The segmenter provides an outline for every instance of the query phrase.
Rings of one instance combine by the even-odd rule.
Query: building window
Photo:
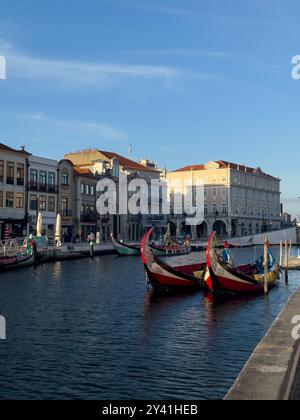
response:
[[[47,173],[44,171],[40,171],[39,175],[40,191],[46,191],[47,183]]]
[[[215,188],[213,188],[213,197],[216,197],[217,195],[217,189]]]
[[[31,194],[30,197],[30,210],[35,211],[37,211],[38,207],[38,200],[36,195],[35,194]]]
[[[68,204],[68,199],[64,198],[61,201],[61,207],[62,215],[63,217],[67,217],[69,215]]]
[[[9,208],[13,208],[14,206],[14,193],[12,192],[6,192],[6,207]]]
[[[12,161],[8,162],[7,162],[6,179],[6,183],[12,185],[14,184],[14,169],[15,165],[14,162],[10,162]]]
[[[3,191],[0,191],[0,208],[3,208]]]
[[[16,208],[19,209],[23,209],[24,207],[24,193],[18,192],[16,194]]]
[[[206,204],[204,207],[204,214],[207,215],[208,213],[208,207]]]
[[[81,194],[84,195],[85,193],[85,184],[82,183],[81,186]]]
[[[55,197],[51,196],[49,196],[48,199],[48,211],[51,212],[55,212]]]
[[[223,197],[226,196],[226,188],[222,188],[222,195]]]
[[[93,196],[95,196],[95,186],[91,185],[93,186],[90,186],[90,194]]]
[[[48,192],[54,193],[56,192],[55,189],[55,173],[49,172],[48,175]]]
[[[69,186],[69,173],[65,171],[65,172],[62,173],[62,185],[65,186]]]
[[[228,205],[224,204],[222,206],[222,214],[225,214],[223,215],[227,214],[227,206]]]
[[[4,180],[4,161],[2,160],[0,160],[0,182],[3,182]]]
[[[22,186],[24,186],[25,173],[24,164],[18,163],[17,166],[17,185]]]
[[[90,187],[87,183],[86,188],[86,195],[89,195],[90,193]]]
[[[213,214],[217,215],[216,214],[218,213],[218,209],[217,205],[214,204],[213,207]]]
[[[30,170],[30,188],[33,189],[37,189],[37,170],[32,170],[34,169]]]
[[[42,211],[46,211],[47,205],[47,200],[46,196],[42,195],[39,198],[39,210]]]

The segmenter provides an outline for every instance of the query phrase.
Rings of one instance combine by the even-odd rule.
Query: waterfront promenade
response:
[[[291,395],[291,400],[295,400],[300,401],[300,364],[299,362],[295,378]]]
[[[294,317],[300,314],[300,286],[290,299],[266,335],[257,347],[233,386],[225,398],[227,400],[281,400],[300,399],[300,340],[295,340],[292,333],[296,326],[293,322]]]

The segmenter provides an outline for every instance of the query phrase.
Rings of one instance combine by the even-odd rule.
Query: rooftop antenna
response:
[[[132,161],[133,149],[132,145],[129,145],[129,157]]]

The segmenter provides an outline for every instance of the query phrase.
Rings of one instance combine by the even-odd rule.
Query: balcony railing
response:
[[[73,216],[73,214],[72,210],[62,210],[61,212],[62,218],[72,218]]]
[[[50,193],[57,194],[58,190],[58,186],[56,185],[40,183],[30,182],[29,185],[29,190],[32,191]]]
[[[81,221],[84,222],[88,222],[92,223],[97,221],[97,215],[96,213],[86,212],[85,213],[81,213],[80,218]]]
[[[14,183],[14,177],[7,177],[6,179],[6,183],[10,185],[13,185]]]

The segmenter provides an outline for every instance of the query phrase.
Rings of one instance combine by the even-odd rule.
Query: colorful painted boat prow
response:
[[[2,248],[1,246],[2,254],[0,257],[0,271],[4,271],[23,267],[33,265],[35,261],[35,258],[33,248],[33,243],[30,239],[25,239],[22,244],[23,245],[18,245],[17,240],[6,241],[5,245]]]
[[[257,263],[252,265],[250,264],[234,267],[231,260],[227,260],[222,256],[218,255],[214,247],[213,243],[215,236],[215,232],[213,232],[208,242],[206,253],[207,269],[205,277],[205,282],[208,288],[214,293],[222,293],[227,292],[236,294],[259,293],[263,293],[265,277],[258,263],[262,259],[260,258]],[[269,252],[268,278],[267,279],[269,288],[273,287],[278,279],[280,278],[280,270],[278,265],[271,253]]]
[[[203,277],[206,264],[196,264],[177,267],[173,267],[163,261],[154,253],[149,244],[149,239],[154,229],[150,229],[145,235],[142,241],[141,252],[142,263],[143,263],[145,270],[148,284],[151,284],[155,290],[164,291],[175,291],[196,290],[203,287]]]

